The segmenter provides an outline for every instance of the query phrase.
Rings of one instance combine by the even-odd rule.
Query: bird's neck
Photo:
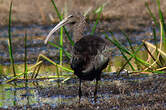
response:
[[[83,20],[79,22],[74,25],[73,32],[74,42],[76,42],[82,38],[83,36],[83,34],[85,30],[85,28],[87,24],[85,20]]]

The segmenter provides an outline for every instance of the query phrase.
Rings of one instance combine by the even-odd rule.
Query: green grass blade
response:
[[[25,74],[23,73],[22,73],[18,75],[13,77],[10,79],[6,81],[6,83],[10,82],[22,76],[23,75]]]
[[[158,9],[159,13],[159,16],[163,26],[164,30],[166,30],[166,26],[164,20],[163,14],[161,9],[160,6],[160,0],[157,0]]]
[[[1,75],[3,72],[3,68],[0,64],[0,77],[1,79]]]
[[[40,53],[40,57],[41,57],[48,61],[59,68],[60,68],[66,71],[74,73],[73,72],[73,70],[67,68],[56,63],[47,57],[41,54]]]
[[[63,48],[63,28],[61,28],[60,31],[60,44]],[[60,49],[60,65],[62,65],[63,61],[63,51],[61,47]]]
[[[36,78],[37,78],[38,75],[42,64],[40,64],[37,69],[36,72],[35,76],[33,77]]]
[[[156,48],[157,50],[157,40],[156,31],[154,27],[152,29],[153,33],[153,37]]]
[[[63,19],[60,13],[57,8],[56,4],[55,4],[54,0],[51,0],[52,3],[54,7],[58,17],[59,17],[60,21],[61,20]]]
[[[134,51],[131,41],[128,36],[125,32],[121,30],[122,33],[125,37],[127,41],[128,42],[131,49],[134,54]]]
[[[165,74],[165,71],[151,71],[155,74]]]
[[[12,65],[12,68],[14,76],[15,78],[16,74],[14,65],[14,61],[12,49],[12,42],[11,29],[11,23],[12,9],[12,0],[10,4],[9,18],[8,32],[9,44],[8,46],[9,50],[10,61]]]
[[[27,66],[27,33],[25,32],[24,45],[24,56],[25,54],[24,59],[24,78],[28,79],[27,78],[27,71],[28,73]]]
[[[120,51],[125,60],[126,60],[133,71],[135,71],[135,70],[131,63],[130,64],[130,59],[128,59],[128,58],[120,48]]]
[[[60,30],[60,46],[63,47],[63,27],[61,27]],[[63,61],[63,49],[61,48],[59,49],[60,53],[60,65],[62,65]]]
[[[129,51],[122,46],[117,42],[116,41],[109,38],[107,34],[105,34],[106,38],[112,43],[124,52],[135,58],[136,60],[142,64],[147,67],[151,65],[150,64],[143,60],[138,57],[134,56],[136,55],[129,52]]]
[[[155,58],[149,50],[145,43],[143,42],[144,47],[146,50],[148,54],[149,52],[149,54],[154,61],[156,61],[156,59]],[[161,69],[162,66],[157,62],[156,63]]]
[[[145,1],[145,5],[148,11],[150,16],[151,16],[153,20],[155,25],[158,26],[159,26],[157,22],[157,20],[155,16],[152,12],[150,8],[149,7],[148,3],[146,2]]]
[[[160,28],[161,33],[162,31],[162,37],[164,46],[166,49],[166,37],[165,39],[166,35],[166,24],[165,24],[163,15],[162,11],[160,7],[160,0],[157,0],[158,9],[160,21],[162,23],[159,25],[162,25],[162,28]]]
[[[62,20],[62,16],[60,14],[54,1],[55,0],[51,0],[52,3],[54,7],[58,17],[59,17],[60,20]],[[66,34],[72,46],[74,45],[74,43],[66,29],[65,26],[63,26],[65,34]]]
[[[64,50],[64,48],[53,43],[48,41],[48,45],[49,44],[59,49],[62,49],[64,53],[67,57],[68,58],[70,59],[71,58],[71,54],[68,52]]]
[[[101,14],[104,7],[104,5],[100,6],[96,11],[97,15],[97,19],[92,29],[91,35],[93,35],[95,33],[96,27],[100,19]]]
[[[132,45],[131,40],[130,40],[128,35],[123,31],[121,31],[122,33],[126,38],[132,51],[132,53],[136,55],[136,53]],[[136,59],[135,60],[135,65],[136,63],[138,70],[140,66],[140,65]]]
[[[125,54],[123,50],[121,49],[119,49],[121,53],[124,58],[128,63],[132,70],[135,71],[135,70],[131,63],[130,62],[130,61],[126,55]],[[114,38],[114,40],[117,45],[122,46],[118,41],[118,39],[117,41],[115,37]],[[112,34],[112,37],[113,35],[114,37],[113,33],[110,33]]]

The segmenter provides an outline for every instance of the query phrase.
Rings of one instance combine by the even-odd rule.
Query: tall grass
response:
[[[164,49],[166,49],[166,26],[163,15],[162,11],[160,7],[160,0],[157,0],[158,9],[159,17],[161,19],[159,19],[161,23],[160,25],[162,26],[161,31],[160,29],[162,38],[163,39]],[[162,28],[163,28],[163,29],[162,30]]]
[[[156,1],[158,8],[158,13],[159,19],[154,15],[149,7],[148,3],[145,3],[146,6],[150,16],[151,16],[155,26],[152,27],[153,34],[153,38],[155,42],[155,46],[145,41],[143,41],[141,45],[136,48],[133,48],[132,43],[129,37],[126,33],[122,31],[123,34],[129,44],[129,49],[121,44],[116,38],[112,32],[110,32],[112,36],[111,35],[112,38],[106,34],[105,33],[106,39],[107,39],[118,48],[126,62],[123,64],[119,71],[119,72],[123,70],[126,66],[127,65],[130,67],[133,72],[137,72],[146,71],[154,73],[162,73],[165,68],[166,64],[165,60],[166,54],[164,51],[166,50],[166,27],[163,15],[163,13],[160,7],[160,0],[156,0]],[[71,47],[72,45],[73,47],[74,43],[70,36],[65,27],[60,28],[60,39],[59,44],[55,44],[51,42],[47,43],[57,48],[60,52],[60,56],[59,58],[60,64],[58,64],[53,61],[45,56],[40,54],[37,60],[37,63],[29,69],[28,70],[27,59],[27,44],[26,46],[27,38],[27,33],[25,33],[24,46],[25,57],[24,58],[24,72],[17,75],[16,74],[14,63],[13,53],[12,48],[13,50],[12,43],[12,38],[11,27],[12,21],[11,23],[12,13],[12,1],[10,5],[9,18],[8,32],[9,36],[9,46],[8,44],[9,49],[10,61],[12,66],[13,76],[14,76],[12,79],[8,80],[8,82],[13,80],[24,75],[24,78],[28,79],[28,73],[31,73],[30,69],[35,68],[31,78],[35,78],[37,77],[42,63],[41,59],[44,59],[56,66],[57,75],[55,76],[48,76],[46,77],[59,78],[66,77],[64,74],[63,76],[59,74],[59,69],[57,68],[60,68],[65,71],[73,73],[73,70],[62,65],[63,63],[63,54],[67,56],[68,60],[69,59],[71,58],[71,54],[65,50],[63,46],[64,46],[63,42],[64,36],[63,32],[65,33],[70,42]],[[92,29],[91,33],[92,35],[95,33],[96,27],[100,19],[104,6],[104,4],[98,8],[95,12],[97,15],[96,21]],[[145,60],[141,58],[137,55],[141,50],[143,46],[150,57],[150,59]],[[63,17],[58,10],[54,0],[51,0],[52,3],[59,19],[62,21]],[[158,48],[156,29],[159,28],[160,30],[160,38],[161,36],[159,48]],[[149,49],[149,48],[153,48],[156,50],[157,56],[157,58]],[[0,69],[0,73],[2,73],[3,72],[1,66]],[[65,81],[69,78],[69,74],[66,79],[63,81]],[[133,59],[135,61],[134,65],[132,63]],[[149,60],[153,60],[152,64]],[[138,67],[137,68],[133,66],[135,65]]]
[[[157,56],[156,61],[157,64],[158,62],[157,63],[158,59],[160,63],[160,67],[165,66],[166,66],[166,60],[165,62],[166,58],[166,55],[165,58],[161,55],[163,55],[163,52],[161,52],[162,49],[165,53],[166,51],[166,26],[162,10],[161,11],[161,7],[160,0],[156,0],[156,2],[158,9],[158,14],[159,18],[158,20],[156,15],[155,17],[154,15],[149,7],[148,3],[145,3],[146,8],[147,7],[149,14],[152,18],[152,19],[155,24],[152,28],[153,32],[154,39],[155,43]],[[158,48],[157,44],[157,39],[156,32],[156,28],[160,30],[160,43]],[[159,51],[160,49],[160,53]]]
[[[61,26],[60,31],[60,46],[64,47],[63,46],[63,28]],[[62,48],[59,49],[60,53],[60,65],[62,65],[63,61],[63,52]]]
[[[12,41],[11,28],[11,20],[12,16],[11,18],[12,14],[12,1],[11,1],[9,15],[9,19],[8,32],[9,44],[8,42],[9,53],[11,65],[12,65],[13,75],[15,78],[16,74],[14,64],[14,60],[13,53],[12,49],[13,49],[12,45]]]
[[[133,66],[130,62],[129,59],[131,59],[126,56],[127,53],[130,57],[135,58],[138,62],[147,67],[147,66],[151,65],[142,59],[136,56],[136,52],[132,53],[133,52],[129,52],[131,51],[129,50],[121,44],[120,43],[118,40],[116,40],[115,36],[114,39],[110,39],[110,38],[106,33],[105,35],[106,39],[107,39],[119,49],[121,53],[124,58],[128,63],[130,67],[131,67],[133,71],[135,70]],[[140,51],[140,48],[139,49]]]
[[[122,68],[124,68],[125,65],[129,65],[134,72],[136,70],[130,62],[132,59],[133,58],[135,59],[135,63],[139,68],[144,65],[146,68],[140,70],[143,71],[148,71],[154,73],[164,73],[164,71],[158,71],[164,69],[166,65],[166,58],[165,54],[166,54],[164,51],[166,50],[166,27],[163,15],[163,13],[160,7],[160,0],[156,0],[156,3],[158,7],[158,13],[159,19],[154,15],[149,7],[149,4],[147,3],[145,3],[145,7],[146,6],[150,16],[151,16],[154,23],[152,27],[153,37],[153,38],[155,42],[155,46],[152,44],[146,41],[143,41],[142,44],[144,46],[145,50],[147,53],[149,57],[145,60],[141,59],[136,53],[138,52],[134,50],[131,44],[131,42],[128,36],[128,35],[123,32],[122,32],[129,44],[130,48],[130,50],[123,46],[115,37],[111,32],[113,38],[111,40],[110,38],[107,34],[106,37],[106,38],[118,48],[126,62]],[[157,40],[156,29],[160,28],[160,43],[158,48],[158,45]],[[154,51],[152,51],[149,50],[149,48],[153,48],[153,50],[155,49],[155,53],[157,53],[157,56],[154,55]],[[129,59],[128,56],[125,55],[127,54],[131,57]]]
[[[96,15],[97,13],[97,18],[95,23],[92,29],[91,35],[93,35],[95,33],[96,27],[100,19],[100,17],[102,13],[104,6],[104,4],[98,8],[95,12]]]
[[[25,54],[24,59],[24,79],[25,77],[27,81],[27,71],[28,73],[27,66],[27,33],[25,31],[24,44],[24,56]]]
[[[163,13],[160,6],[161,6],[160,1],[161,0],[156,0],[157,8],[158,6],[158,11],[159,19],[156,18],[158,17],[154,15],[149,7],[149,5],[146,1],[145,6],[146,6],[150,16],[151,16],[154,23],[157,28],[160,28],[160,30],[162,38],[163,41],[162,41],[164,45],[163,47],[166,49],[166,25],[164,19]],[[154,35],[155,35],[155,29],[153,29]],[[157,36],[153,36],[155,37]]]
[[[52,3],[57,14],[57,16],[58,16],[61,21],[63,18],[58,10],[56,5],[54,1],[55,0],[51,0]],[[74,45],[74,43],[72,39],[71,38],[71,37],[67,31],[64,25],[63,27],[64,31],[68,38],[72,46]]]

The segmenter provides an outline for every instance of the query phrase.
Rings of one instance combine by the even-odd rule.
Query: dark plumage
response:
[[[75,44],[73,49],[73,53],[71,63],[71,67],[74,71],[74,74],[78,76],[81,80],[92,80],[96,78],[98,80],[100,79],[100,75],[102,70],[107,66],[109,59],[105,54],[104,56],[104,52],[107,46],[105,41],[102,38],[94,36],[85,36],[77,42]]]
[[[84,29],[86,25],[85,18],[85,17],[78,13],[73,13],[75,14],[70,15],[59,23],[56,27],[54,27],[47,37],[45,41],[46,44],[48,40],[51,35],[58,29],[62,26],[68,23],[70,23],[74,24],[73,31],[73,35],[75,43],[74,47],[72,49],[71,67],[74,71],[74,74],[78,76],[80,80],[79,91],[79,97],[80,99],[82,95],[81,88],[81,80],[88,80],[92,81],[92,80],[96,79],[96,85],[94,95],[96,100],[97,89],[98,81],[99,79],[100,81],[102,69],[103,70],[108,64],[109,60],[108,49],[109,51],[109,46],[108,42],[104,39],[100,37],[88,35],[89,36],[83,36]]]

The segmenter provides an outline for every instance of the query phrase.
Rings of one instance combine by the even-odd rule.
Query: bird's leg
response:
[[[81,80],[80,78],[79,85],[79,103],[82,95],[81,86]]]
[[[97,93],[98,83],[98,79],[96,79],[95,89],[94,94],[94,101],[96,102],[97,97]]]

